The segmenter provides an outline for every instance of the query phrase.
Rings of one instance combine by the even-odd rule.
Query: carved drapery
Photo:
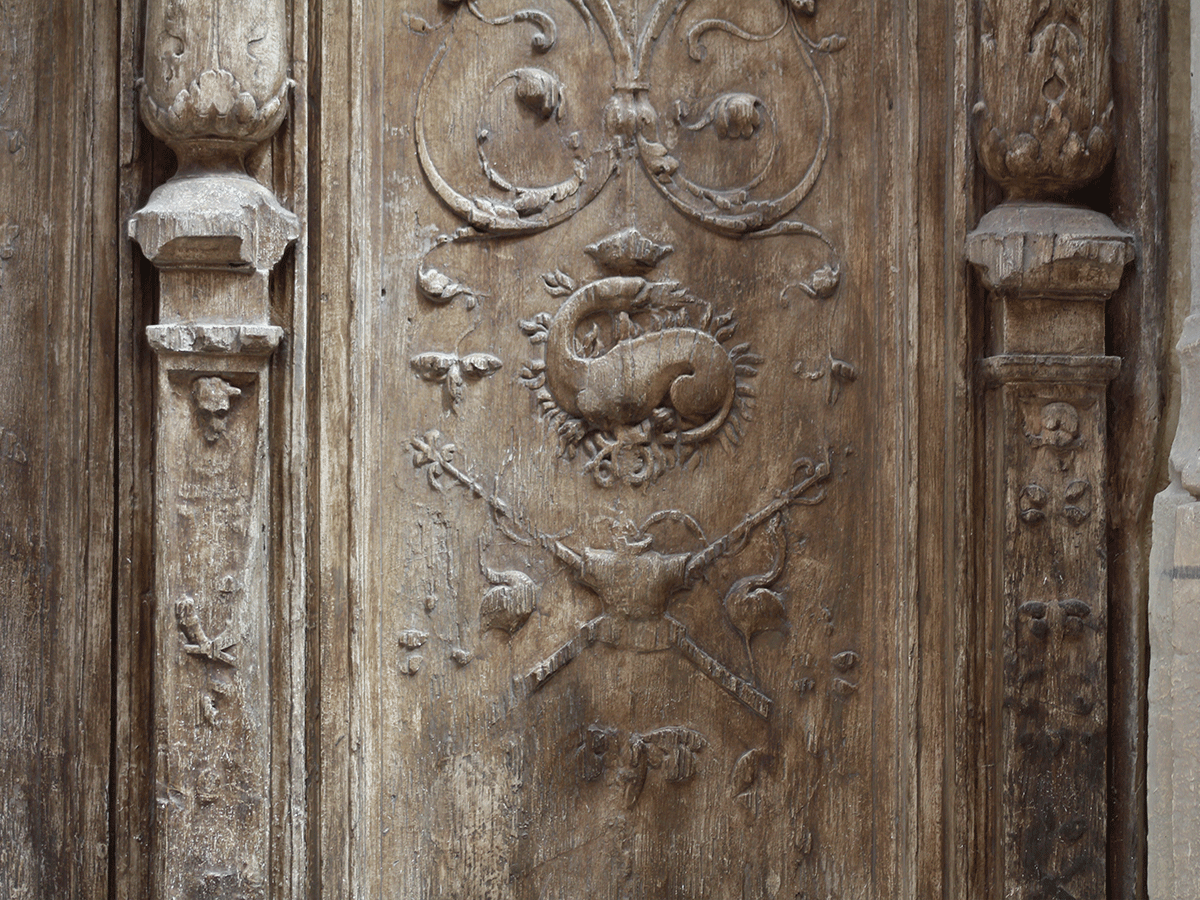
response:
[[[180,168],[130,221],[129,232],[160,272],[160,323],[149,327],[147,337],[158,358],[157,413],[154,720],[156,804],[153,840],[155,897],[266,897],[269,859],[271,678],[268,603],[268,365],[284,332],[268,320],[268,275],[298,231],[297,218],[245,170],[245,157],[275,132],[286,113],[285,5],[277,0],[249,5],[233,0],[151,0],[148,10],[141,109],[146,126],[176,152]]]
[[[986,542],[989,573],[985,594],[993,614],[994,696],[999,697],[994,822],[997,897],[1099,897],[1105,894],[1107,694],[1106,460],[1106,392],[1122,361],[1105,353],[1105,307],[1133,256],[1132,240],[1105,215],[1059,199],[1095,179],[1110,161],[1113,148],[1110,66],[1111,3],[1054,1],[1049,3],[984,3],[977,149],[985,170],[1008,192],[1008,200],[985,215],[967,241],[967,252],[991,298],[991,325],[983,371],[986,388]]]

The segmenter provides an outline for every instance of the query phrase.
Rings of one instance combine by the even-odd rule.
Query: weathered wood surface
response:
[[[280,774],[289,768],[283,761],[272,767],[272,750],[292,685],[277,648],[284,619],[271,613],[272,541],[268,364],[284,333],[270,318],[269,274],[300,230],[297,218],[282,208],[271,190],[246,171],[246,159],[276,132],[287,112],[286,5],[215,2],[187,5],[153,2],[147,6],[145,78],[141,90],[142,121],[178,156],[177,174],[157,189],[129,222],[129,234],[159,271],[159,321],[145,332],[157,357],[154,582],[154,803],[150,880],[153,896],[265,900],[270,891],[275,850],[271,843]]]
[[[907,10],[764,3],[536,3],[542,18],[505,3],[365,5],[326,37],[326,61],[346,52],[346,70],[323,69],[323,96],[350,77],[349,107],[323,107],[320,144],[328,157],[320,251],[323,437],[322,698],[322,829],[324,874],[367,896],[911,896],[920,873],[904,849],[917,840],[915,718],[943,714],[940,690],[916,703],[916,421],[943,413],[916,405],[919,376],[941,366],[940,349],[918,360],[915,236],[909,223],[915,200],[916,32]],[[349,680],[349,729],[339,717],[338,677]],[[350,490],[349,532],[337,503]]]
[[[117,233],[174,165],[139,127],[135,82],[143,73],[141,3],[56,16],[27,2],[0,10],[5,72],[0,107],[3,225],[0,269],[6,572],[0,695],[5,751],[1,894],[143,897],[162,892],[166,854],[190,878],[200,857],[169,851],[155,806],[154,704],[175,717],[168,745],[193,760],[227,751],[254,769],[255,814],[210,828],[197,817],[190,847],[231,852],[198,874],[206,889],[277,896],[556,896],[990,896],[1049,860],[1062,875],[1087,844],[1089,891],[1096,885],[1097,834],[1016,857],[992,800],[1003,712],[987,674],[1006,649],[1017,671],[1035,671],[1040,640],[1062,664],[1051,680],[1057,690],[1104,655],[1098,632],[1010,638],[973,588],[987,572],[971,529],[985,430],[973,417],[975,357],[1000,352],[1012,321],[965,305],[974,288],[959,258],[966,226],[999,198],[970,185],[975,3],[902,8],[794,2],[668,4],[660,38],[638,44],[654,3],[544,2],[285,4],[267,46],[257,31],[205,31],[284,53],[308,97],[247,168],[313,228],[272,279],[168,275],[160,312],[189,325],[194,300],[212,315],[286,327],[271,370],[205,355],[156,383],[149,343],[157,275]],[[1114,164],[1082,198],[1138,237],[1140,255],[1107,307],[1108,349],[1126,360],[1109,393],[1112,462],[1105,480],[1098,439],[1060,453],[1030,444],[1041,409],[1066,397],[1098,429],[1099,387],[999,387],[992,459],[1041,485],[1073,467],[1108,485],[1112,729],[1109,889],[1128,897],[1140,882],[1138,573],[1155,414],[1159,202],[1149,164],[1156,151],[1155,5],[1115,0]],[[189,677],[217,662],[183,649],[177,606],[154,592],[155,566],[170,588],[225,560],[207,540],[186,564],[152,546],[154,393],[162,400],[159,450],[185,464],[158,477],[159,503],[215,444],[175,383],[196,376],[232,385],[237,467],[258,486],[251,517],[271,522],[245,642],[272,681],[245,681],[267,717],[219,740]],[[1093,593],[1105,570],[1077,560],[1100,545],[1101,503],[1081,523],[1042,521],[1083,541],[1040,542],[1010,502],[1011,535],[990,549],[1076,570]],[[629,388],[679,354],[711,385],[728,384],[733,396],[662,392],[648,407]],[[204,768],[184,768],[166,800],[205,801]],[[1013,96],[1037,106],[1021,65],[990,69]],[[180,695],[150,694],[155,660],[185,673]],[[218,3],[186,2],[187,27],[205,30]],[[687,26],[726,16],[753,40],[718,25],[687,44]],[[425,158],[417,153],[416,106],[427,76]],[[1056,708],[1034,723],[1053,731],[1079,714]],[[1072,757],[1083,818],[1099,816]],[[1018,676],[1013,710],[1038,692]],[[1071,338],[1105,333],[1085,314]],[[1036,779],[1023,782],[1031,810],[1044,800]],[[755,239],[775,215],[797,224]],[[530,5],[550,15],[495,22]],[[240,854],[255,866],[216,868]]]
[[[115,286],[115,12],[105,6],[74,5],[69,13],[39,2],[9,2],[0,7],[0,831],[0,896],[17,899],[103,897],[107,890],[113,508]]]
[[[989,176],[1006,189],[1007,200],[986,214],[966,241],[967,256],[976,267],[990,299],[988,345],[982,373],[988,388],[984,505],[986,573],[984,594],[993,623],[989,641],[995,652],[985,676],[999,709],[994,709],[994,867],[989,875],[995,895],[1009,898],[1101,895],[1107,890],[1108,760],[1108,641],[1107,510],[1109,504],[1107,386],[1120,369],[1122,358],[1106,355],[1105,305],[1120,285],[1126,265],[1134,260],[1133,236],[1117,228],[1108,216],[1063,199],[1096,179],[1109,164],[1114,148],[1111,60],[1112,5],[984,3],[980,50],[979,157]]]

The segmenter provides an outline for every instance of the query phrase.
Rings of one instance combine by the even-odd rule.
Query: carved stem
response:
[[[282,0],[149,0],[141,113],[149,129],[173,148],[180,169],[130,221],[130,234],[160,271],[160,320],[146,335],[158,356],[155,566],[156,646],[154,705],[157,801],[153,843],[156,897],[265,898],[269,879],[271,704],[268,536],[268,362],[283,333],[268,322],[268,274],[298,234],[298,220],[244,169],[245,154],[274,134],[286,112],[285,8]]]

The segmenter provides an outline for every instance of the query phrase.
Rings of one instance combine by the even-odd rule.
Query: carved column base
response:
[[[270,190],[243,172],[219,171],[187,176],[177,176],[154,191],[146,205],[129,221],[129,236],[138,242],[146,256],[161,269],[178,267],[256,270],[268,273],[300,231],[297,216],[283,208]]]

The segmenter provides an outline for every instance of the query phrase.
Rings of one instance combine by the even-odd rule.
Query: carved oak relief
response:
[[[1133,239],[1104,215],[1061,199],[1099,176],[1114,154],[1110,71],[1112,3],[1053,0],[1032,5],[984,2],[980,53],[979,158],[987,172],[1009,194],[1006,202],[987,213],[967,239],[967,258],[977,266],[991,302],[990,356],[982,362],[989,389],[987,416],[989,500],[985,520],[992,577],[985,594],[1001,625],[988,652],[1001,659],[988,676],[1003,699],[996,742],[989,750],[995,757],[993,824],[1001,842],[989,864],[995,890],[1008,896],[1050,897],[1099,895],[1106,889],[1107,699],[1106,390],[1122,361],[1105,355],[1105,303],[1117,289],[1133,254]]]
[[[777,0],[750,3],[550,0],[531,10],[500,2],[416,3],[396,18],[430,54],[411,125],[421,174],[440,203],[420,206],[425,256],[407,271],[386,252],[379,321],[408,323],[394,352],[404,359],[412,410],[380,406],[379,439],[390,463],[377,475],[413,514],[384,535],[376,570],[388,643],[399,648],[398,674],[382,679],[409,771],[385,789],[412,798],[408,785],[431,784],[429,819],[418,825],[409,799],[385,819],[386,846],[400,852],[414,840],[436,864],[388,883],[423,896],[728,896],[817,890],[825,878],[819,848],[870,833],[868,820],[838,830],[835,798],[862,790],[873,752],[861,729],[873,704],[863,583],[836,555],[847,534],[836,522],[866,500],[851,485],[864,438],[843,420],[875,373],[848,363],[874,326],[847,309],[849,271],[835,240],[797,214],[824,169],[834,125],[824,79],[848,39],[821,31],[815,4]],[[420,293],[403,313],[393,307],[393,273]],[[852,893],[873,878],[867,865],[833,879]],[[716,839],[722,851],[696,863],[688,849]],[[734,266],[723,275],[711,260],[722,253]],[[419,381],[445,384],[442,398]]]

